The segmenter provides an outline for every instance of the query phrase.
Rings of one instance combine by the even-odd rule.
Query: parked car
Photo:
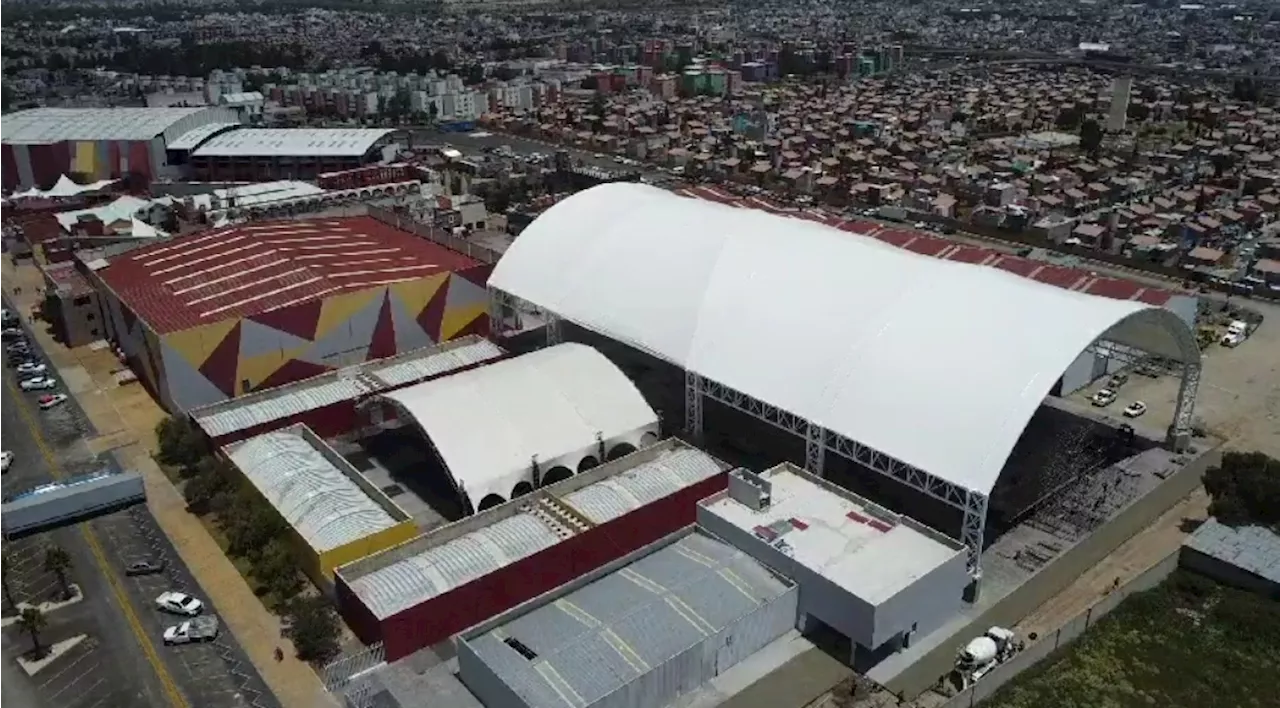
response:
[[[1128,373],[1118,373],[1111,376],[1107,383],[1106,388],[1113,391],[1117,390],[1127,383],[1129,379]]]
[[[212,641],[218,637],[219,631],[219,624],[217,616],[197,617],[167,628],[163,634],[163,643],[168,646],[197,642],[205,642]]]
[[[1245,339],[1245,335],[1242,333],[1227,333],[1222,336],[1220,340],[1221,346],[1233,348],[1242,343]]]
[[[47,376],[38,376],[30,378],[24,379],[19,383],[20,388],[25,391],[49,390],[57,387],[57,381],[53,377]]]
[[[12,451],[4,450],[0,455],[0,466],[2,466],[2,470],[0,472],[7,472],[16,456]]]
[[[44,363],[36,361],[28,361],[17,366],[17,372],[20,374],[42,374],[46,372],[47,367]]]
[[[1158,363],[1150,359],[1146,359],[1137,369],[1137,373],[1148,378],[1158,378],[1162,373],[1162,369]]]
[[[142,561],[135,561],[128,564],[125,569],[125,575],[131,577],[157,574],[162,572],[166,569],[166,564],[163,560],[159,561],[144,560]]]
[[[199,600],[184,593],[173,591],[168,591],[155,598],[157,609],[165,612],[193,617],[200,614],[203,610],[203,603]]]
[[[1141,416],[1146,412],[1147,408],[1146,404],[1140,401],[1135,401],[1130,404],[1124,409],[1123,414],[1125,417],[1132,418],[1136,418]]]
[[[0,338],[7,340],[13,340],[23,338],[25,337],[25,333],[21,328],[15,327],[4,327],[0,332]]]
[[[42,396],[38,400],[38,404],[41,409],[46,410],[53,408],[65,402],[69,397],[65,394],[47,394]]]
[[[1113,391],[1105,388],[1095,393],[1091,400],[1092,404],[1097,407],[1104,407],[1108,406],[1116,400],[1117,394]]]

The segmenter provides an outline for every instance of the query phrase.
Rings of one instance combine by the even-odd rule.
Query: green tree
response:
[[[196,513],[202,513],[213,507],[215,498],[231,489],[233,476],[225,469],[225,464],[215,458],[206,458],[190,469],[196,471],[185,483],[182,490],[189,509]]]
[[[9,553],[0,553],[0,590],[4,590],[4,595],[5,603],[9,605],[0,615],[11,615],[18,610],[18,603],[13,602],[13,586],[9,586],[9,581],[14,579],[8,575],[13,571],[13,559],[9,557]]]
[[[72,595],[67,576],[68,571],[72,565],[71,555],[64,549],[57,545],[46,548],[43,564],[44,570],[55,574],[61,587],[64,599],[69,599]]]
[[[293,551],[288,542],[281,538],[275,538],[261,552],[257,561],[254,565],[254,573],[262,583],[265,589],[284,602],[295,597],[302,587],[302,580],[298,571],[298,565]]]
[[[1096,119],[1089,118],[1083,121],[1080,125],[1080,142],[1081,149],[1092,155],[1096,155],[1101,146],[1103,135],[1103,131],[1100,125]]]
[[[228,550],[234,555],[245,557],[257,557],[271,541],[281,536],[286,530],[285,522],[276,510],[272,508],[252,491],[242,489],[234,506],[223,517],[229,545]]]
[[[41,611],[35,608],[28,607],[23,610],[17,621],[18,628],[29,635],[32,641],[32,656],[37,659],[42,657],[45,652],[40,640],[40,634],[47,626],[47,619]]]
[[[1228,452],[1223,454],[1221,465],[1208,470],[1204,477],[1204,485],[1211,498],[1209,513],[1222,523],[1233,526],[1242,525],[1262,525],[1280,533],[1280,461],[1259,452],[1246,453]]]
[[[156,458],[163,464],[185,467],[197,465],[208,451],[204,436],[185,415],[175,415],[161,421],[156,428],[158,448]]]
[[[291,636],[299,659],[306,661],[323,661],[335,655],[339,648],[340,628],[338,619],[331,605],[322,597],[296,598],[290,605]]]

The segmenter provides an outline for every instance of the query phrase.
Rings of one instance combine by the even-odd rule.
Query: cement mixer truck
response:
[[[1023,643],[1015,640],[1014,631],[1000,627],[992,627],[982,636],[971,640],[958,655],[955,667],[955,673],[960,690],[965,690],[996,667],[1010,659],[1024,647]]]

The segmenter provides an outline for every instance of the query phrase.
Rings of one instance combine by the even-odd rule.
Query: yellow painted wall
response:
[[[328,583],[332,583],[334,570],[338,567],[382,551],[405,542],[421,534],[411,519],[320,554],[319,561],[320,570]]]
[[[75,171],[91,176],[95,176],[95,162],[97,146],[97,142],[87,141],[75,142],[75,148],[74,165]]]

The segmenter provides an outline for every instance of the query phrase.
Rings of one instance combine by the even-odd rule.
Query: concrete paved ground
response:
[[[35,342],[43,348],[59,373],[84,369],[94,385],[73,393],[92,428],[83,430],[77,439],[93,450],[110,449],[123,467],[142,473],[147,487],[148,505],[156,523],[209,601],[218,608],[222,621],[279,703],[287,708],[311,708],[333,704],[311,666],[295,659],[292,645],[280,636],[280,619],[267,610],[197,517],[185,511],[185,500],[150,456],[156,445],[153,428],[166,415],[139,384],[118,386],[112,376],[122,366],[109,351],[83,347],[72,350],[57,344],[43,328],[36,329]],[[22,295],[12,299],[25,315],[34,302],[41,279],[34,266],[27,264],[16,267],[8,256],[2,264],[5,289],[11,293],[14,286],[22,286]],[[286,658],[278,663],[274,657],[275,647],[281,647]]]

